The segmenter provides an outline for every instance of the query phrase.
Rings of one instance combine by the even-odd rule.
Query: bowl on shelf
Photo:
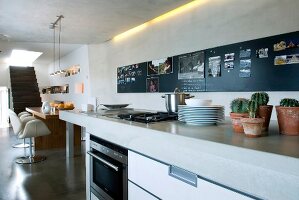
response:
[[[108,109],[121,109],[126,107],[131,104],[100,104],[103,106],[107,108]]]
[[[202,106],[210,106],[212,102],[212,100],[206,99],[197,99],[191,98],[193,99],[186,99],[185,101],[186,105],[191,107]]]

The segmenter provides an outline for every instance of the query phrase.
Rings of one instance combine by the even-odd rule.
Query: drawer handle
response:
[[[116,171],[118,171],[118,167],[105,160],[101,158],[95,154],[89,151],[86,153],[88,154],[94,158],[110,167]]]
[[[169,175],[177,179],[182,181],[195,187],[197,187],[197,175],[193,173],[178,167],[170,165],[169,168]]]

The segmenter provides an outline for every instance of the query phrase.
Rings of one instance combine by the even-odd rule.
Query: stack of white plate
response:
[[[192,125],[214,125],[223,121],[224,119],[224,106],[215,105],[205,106],[199,106],[193,107],[185,105],[179,105],[178,108],[178,120]]]

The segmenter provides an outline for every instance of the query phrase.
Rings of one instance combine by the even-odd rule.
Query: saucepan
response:
[[[190,94],[188,94],[180,92],[176,89],[174,93],[170,94],[166,94],[161,97],[165,99],[165,105],[168,112],[178,112],[178,105],[186,105],[185,100],[186,99],[192,98],[195,96],[190,96]]]

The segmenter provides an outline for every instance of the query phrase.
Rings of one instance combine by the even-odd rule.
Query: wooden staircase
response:
[[[18,67],[10,66],[10,70],[11,90],[13,106],[14,110],[17,114],[25,110],[26,107],[40,107],[42,104],[37,81],[35,72],[34,67]]]

